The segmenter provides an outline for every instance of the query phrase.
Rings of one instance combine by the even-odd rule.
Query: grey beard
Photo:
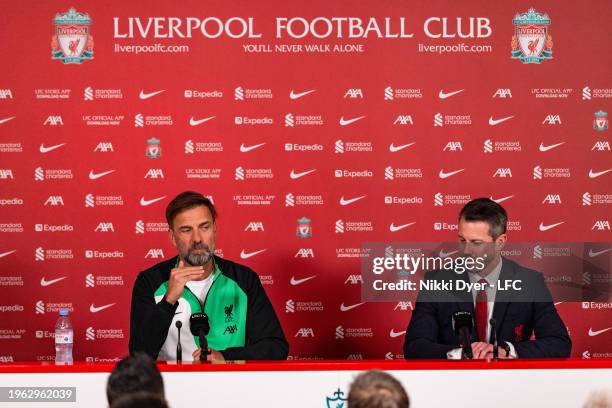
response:
[[[186,261],[193,266],[203,266],[209,262],[212,257],[212,253],[208,250],[201,254],[196,254],[188,253],[186,257]]]

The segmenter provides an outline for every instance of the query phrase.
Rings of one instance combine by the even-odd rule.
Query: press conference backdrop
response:
[[[510,215],[509,240],[525,242],[605,242],[611,240],[612,166],[608,117],[611,98],[608,1],[495,3],[487,2],[286,2],[148,2],[68,4],[2,2],[2,59],[0,82],[0,347],[1,361],[53,359],[53,327],[59,307],[69,307],[75,330],[75,360],[102,361],[127,354],[131,286],[138,272],[176,254],[167,237],[164,208],[177,193],[190,189],[211,197],[219,210],[217,254],[250,266],[257,272],[278,313],[290,345],[290,359],[402,358],[403,335],[415,302],[361,303],[360,262],[362,242],[453,242],[458,210],[470,199],[487,195],[504,205]],[[556,306],[574,338],[573,356],[587,359],[612,356],[610,302],[559,302]]]

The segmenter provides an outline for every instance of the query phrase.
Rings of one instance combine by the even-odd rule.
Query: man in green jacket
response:
[[[170,239],[178,251],[178,256],[159,263],[139,274],[134,285],[132,299],[129,349],[131,353],[142,351],[159,360],[176,360],[179,329],[183,356],[199,361],[201,351],[198,337],[191,334],[189,327],[191,314],[204,312],[208,317],[210,328],[207,338],[209,360],[243,360],[252,359],[263,360],[286,359],[288,352],[288,345],[276,314],[266,294],[256,273],[247,267],[213,255],[215,249],[217,212],[211,201],[199,193],[188,191],[180,194],[171,201],[166,210]]]

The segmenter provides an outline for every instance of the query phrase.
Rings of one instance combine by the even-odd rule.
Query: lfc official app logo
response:
[[[52,59],[59,59],[65,64],[81,64],[85,60],[89,60],[93,59],[93,38],[90,34],[90,28],[92,21],[88,14],[78,12],[72,7],[68,12],[56,14],[53,23],[55,27],[55,34],[52,38]]]
[[[553,45],[552,38],[548,32],[551,21],[548,15],[536,12],[532,7],[526,13],[516,14],[513,20],[515,27],[515,32],[511,42],[512,51],[511,55],[512,59],[518,59],[525,64],[533,63],[538,64],[547,59],[552,59],[552,49]]]

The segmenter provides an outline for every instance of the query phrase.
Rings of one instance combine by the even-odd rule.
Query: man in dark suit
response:
[[[425,275],[425,280],[457,282],[459,279],[471,284],[480,283],[483,290],[453,290],[443,293],[421,290],[406,333],[404,348],[404,358],[441,358],[458,359],[463,356],[459,338],[453,329],[453,314],[459,311],[470,312],[475,324],[470,334],[471,349],[475,359],[492,358],[494,353],[493,347],[494,335],[491,323],[493,322],[499,346],[497,351],[500,358],[524,358],[569,357],[571,350],[571,341],[565,326],[557,312],[541,273],[525,268],[510,260],[502,257],[500,253],[506,241],[507,214],[503,207],[488,198],[479,198],[466,204],[459,214],[458,232],[459,242],[463,256],[482,259],[484,267],[459,274],[451,270],[440,270],[429,272]],[[498,282],[520,282],[521,291],[503,291],[498,288]]]

